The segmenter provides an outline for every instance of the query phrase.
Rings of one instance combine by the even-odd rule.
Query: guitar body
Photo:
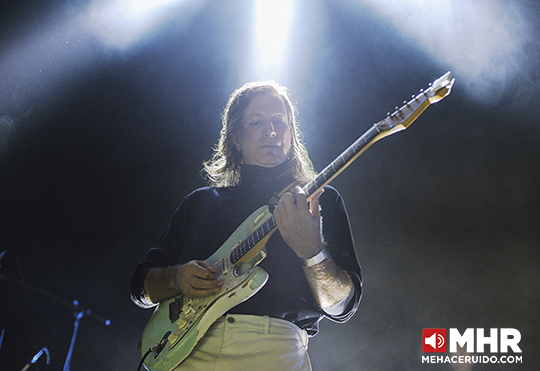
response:
[[[231,254],[244,239],[273,217],[266,206],[260,208],[244,221],[222,246],[210,257],[205,261],[219,268],[215,278],[223,280],[222,290],[217,294],[204,298],[189,298],[182,295],[160,302],[147,324],[143,332],[141,346],[143,353],[163,340],[168,339],[165,345],[161,350],[150,353],[144,362],[145,367],[152,371],[168,371],[180,364],[191,352],[198,342],[205,334],[212,324],[231,308],[255,295],[264,285],[268,279],[268,274],[261,268],[256,266],[266,255],[264,246],[271,234],[267,236],[251,250],[260,250],[255,254],[251,254],[252,258],[246,261],[246,256],[234,263],[231,262]]]

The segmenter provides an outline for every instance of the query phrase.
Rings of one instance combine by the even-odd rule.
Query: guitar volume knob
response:
[[[179,329],[183,329],[187,324],[187,319],[183,316],[178,319],[177,324]]]

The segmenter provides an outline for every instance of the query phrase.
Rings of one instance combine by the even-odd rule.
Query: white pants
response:
[[[306,332],[290,322],[265,316],[241,315],[227,315],[222,317],[212,326],[187,359],[173,370],[178,371],[182,370],[197,371],[242,371],[246,370],[269,371],[311,371],[311,365],[307,351],[308,345],[308,336]]]

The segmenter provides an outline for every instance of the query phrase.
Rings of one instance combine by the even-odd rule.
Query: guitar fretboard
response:
[[[273,216],[241,242],[238,246],[231,250],[230,257],[231,263],[235,264],[249,251],[266,236],[277,226]]]

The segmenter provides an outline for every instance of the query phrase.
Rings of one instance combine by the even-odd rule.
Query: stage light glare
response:
[[[205,1],[187,0],[154,0],[150,1],[138,0],[96,0],[91,7],[89,14],[89,22],[93,33],[100,36],[104,43],[123,49],[132,47],[135,43],[151,36],[174,17],[174,21],[179,23],[186,22],[193,9],[198,9]]]
[[[424,50],[429,57],[443,68],[452,70],[456,77],[461,77],[461,82],[476,90],[490,91],[493,98],[497,99],[520,71],[526,69],[527,57],[523,54],[524,46],[537,38],[528,32],[526,7],[515,0],[434,0],[357,0],[353,2],[344,0],[343,6],[361,6],[356,11],[365,12],[366,7],[371,9],[385,20],[389,26],[403,35],[404,40],[409,40],[411,45]],[[487,100],[484,94],[481,99]],[[418,61],[419,66],[424,62]]]
[[[287,0],[258,0],[255,5],[255,43],[253,59],[253,66],[255,75],[274,78],[280,78],[286,63],[289,36],[293,18],[294,8],[293,1]]]

